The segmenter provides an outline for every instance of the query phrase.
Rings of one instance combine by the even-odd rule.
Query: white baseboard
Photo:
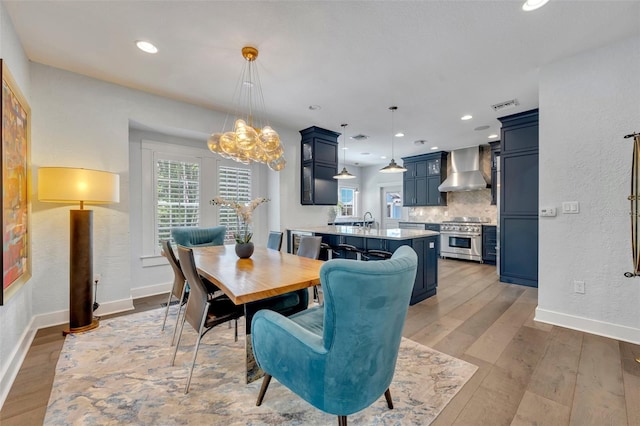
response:
[[[37,329],[33,325],[33,317],[28,327],[26,327],[20,339],[18,344],[9,358],[10,360],[5,369],[0,373],[0,409],[1,409],[10,391],[14,381],[19,371],[26,356],[37,331]]]
[[[173,282],[157,284],[151,286],[141,287],[131,289],[131,295],[132,299],[137,299],[139,298],[153,296],[164,293],[167,294],[172,288]]]
[[[542,322],[567,328],[601,336],[615,339],[635,344],[640,344],[640,330],[635,328],[595,320],[537,308],[535,315],[535,320]]]

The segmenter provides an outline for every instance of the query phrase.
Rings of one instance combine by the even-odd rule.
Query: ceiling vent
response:
[[[419,146],[424,145],[427,141],[423,139],[419,140],[415,140],[414,143],[414,144]]]
[[[358,141],[365,140],[369,138],[367,135],[362,134],[358,134],[358,135],[351,136],[350,139],[356,140]]]
[[[507,109],[511,109],[519,105],[519,103],[517,99],[514,99],[510,100],[498,103],[491,106],[492,108],[495,112],[499,112]]]

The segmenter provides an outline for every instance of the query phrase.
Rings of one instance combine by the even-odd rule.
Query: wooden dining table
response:
[[[224,245],[222,246],[194,247],[193,250],[196,266],[200,275],[217,285],[236,305],[244,304],[245,314],[245,322],[246,382],[249,383],[262,377],[263,373],[257,365],[253,353],[251,341],[251,319],[253,315],[251,303],[275,296],[306,288],[320,284],[319,274],[323,261],[312,259],[262,247],[256,247],[251,257],[247,259],[241,259],[235,254],[235,245]]]

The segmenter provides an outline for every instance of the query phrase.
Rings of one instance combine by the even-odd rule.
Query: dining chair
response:
[[[320,250],[322,242],[322,237],[317,236],[302,236],[300,239],[297,252],[296,254],[299,256],[305,257],[313,259],[318,259],[320,254]]]
[[[197,271],[192,248],[178,246],[178,254],[181,268],[187,280],[190,284],[190,293],[182,320],[171,364],[174,364],[184,327],[184,323],[188,322],[198,334],[192,361],[185,388],[185,395],[188,391],[200,343],[203,336],[215,326],[235,319],[235,340],[237,341],[238,334],[237,329],[237,320],[244,315],[244,309],[242,305],[235,305],[229,298],[222,296],[211,298],[202,280]]]
[[[171,236],[176,244],[187,247],[199,247],[223,245],[226,232],[226,226],[222,225],[206,228],[202,227],[175,227],[171,229]]]
[[[313,406],[325,412],[338,416],[339,425],[347,425],[347,416],[366,408],[384,394],[388,407],[393,408],[390,387],[393,377],[405,320],[416,275],[418,262],[417,253],[409,246],[400,246],[390,259],[373,262],[360,262],[343,259],[333,259],[323,264],[320,270],[320,278],[326,298],[324,306],[318,306],[288,317],[266,310],[256,313],[252,321],[252,345],[256,361],[265,374],[256,405],[261,405],[272,377]]]
[[[280,251],[281,249],[283,238],[283,232],[274,231],[270,231],[268,238],[267,244],[267,248]]]
[[[167,304],[161,330],[164,331],[169,310],[172,301],[175,296],[178,302],[178,311],[176,315],[176,321],[172,341],[172,345],[175,340],[176,332],[182,308],[186,302],[188,293],[186,292],[187,286],[185,277],[180,267],[179,263],[171,246],[169,240],[162,240],[161,244],[164,253],[174,273],[174,279],[172,289],[169,293]]]
[[[322,237],[308,236],[302,236],[300,239],[297,254],[299,256],[315,259],[319,258],[322,247]],[[315,285],[317,286],[313,286],[313,298],[314,302],[321,303],[321,295],[322,291],[320,286]]]
[[[207,228],[199,227],[175,227],[171,229],[171,237],[177,245],[187,247],[196,247],[219,246],[224,244],[224,239],[226,232],[226,226],[221,225]],[[221,291],[217,286],[208,280],[202,279],[210,294],[214,294]],[[186,292],[189,292],[188,282]]]

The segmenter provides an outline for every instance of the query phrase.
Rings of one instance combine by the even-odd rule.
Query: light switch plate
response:
[[[562,210],[563,214],[578,214],[580,211],[579,202],[577,201],[567,201],[562,203]]]

